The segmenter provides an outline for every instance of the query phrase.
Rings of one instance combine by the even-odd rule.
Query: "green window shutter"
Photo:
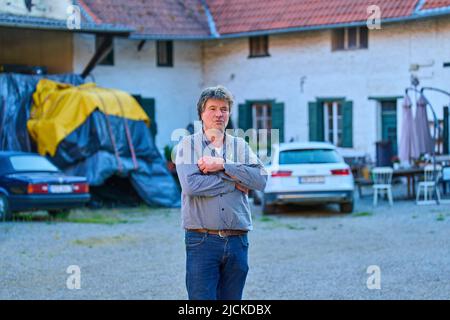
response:
[[[352,113],[353,106],[353,102],[351,101],[345,101],[343,104],[343,134],[342,147],[348,148],[352,148],[353,146],[353,111]]]
[[[141,96],[140,103],[143,109],[146,113],[147,115],[150,119],[150,132],[154,138],[157,133],[157,128],[155,118],[155,99],[151,98],[142,98]]]
[[[239,114],[238,115],[238,128],[243,130],[245,131],[251,128],[252,126],[252,110],[250,102],[245,104],[239,104],[238,109]]]
[[[317,102],[309,102],[308,106],[309,110],[309,141],[324,141],[324,120],[323,107],[321,103]]]
[[[279,137],[280,143],[284,142],[284,103],[273,103],[272,106],[272,129],[278,129],[279,131]]]

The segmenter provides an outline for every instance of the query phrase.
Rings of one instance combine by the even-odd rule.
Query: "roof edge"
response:
[[[102,21],[89,7],[83,0],[73,0],[74,3],[81,7],[85,14],[85,16],[93,22],[99,24],[103,23],[102,22]]]
[[[264,35],[279,34],[295,32],[306,31],[312,31],[341,28],[350,27],[363,26],[367,25],[367,20],[354,22],[322,25],[301,27],[286,28],[282,29],[264,30],[253,31],[236,33],[226,34],[221,34],[218,39],[237,38],[242,37]],[[450,15],[450,5],[448,8],[430,9],[422,11],[409,16],[382,19],[380,23],[387,23],[389,24],[394,23],[414,21],[443,16]]]
[[[200,0],[205,11],[205,14],[207,18],[208,24],[210,31],[211,36],[215,38],[221,37],[220,36],[216,28],[216,26],[213,15],[211,13],[208,5],[206,1],[207,0]]]
[[[210,35],[200,36],[202,35],[181,35],[159,34],[149,34],[137,33],[134,33],[130,34],[129,39],[134,40],[187,40],[206,40],[219,39],[216,37],[214,37]]]
[[[425,5],[427,0],[419,0],[416,5],[413,11],[413,13],[417,13],[420,12],[420,9],[421,11],[424,5]]]
[[[0,14],[0,27],[8,27],[29,29],[52,30],[71,32],[103,33],[129,34],[135,31],[135,29],[123,25],[103,23],[99,24],[88,22],[81,22],[80,29],[69,29],[65,20],[52,19],[48,18],[32,17],[25,15]]]

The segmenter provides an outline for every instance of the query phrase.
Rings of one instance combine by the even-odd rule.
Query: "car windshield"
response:
[[[279,164],[309,164],[332,163],[337,163],[341,162],[341,158],[335,150],[331,149],[302,149],[298,150],[288,150],[280,152],[279,159]]]
[[[40,156],[11,156],[10,161],[13,168],[17,171],[42,171],[59,172],[58,168],[56,167],[45,158]]]

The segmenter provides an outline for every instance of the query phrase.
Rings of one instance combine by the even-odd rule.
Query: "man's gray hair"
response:
[[[197,106],[198,116],[201,121],[201,115],[204,111],[206,102],[210,99],[214,99],[226,101],[229,106],[229,111],[230,113],[234,102],[234,99],[230,91],[223,86],[219,85],[214,87],[209,87],[203,90],[198,101]]]

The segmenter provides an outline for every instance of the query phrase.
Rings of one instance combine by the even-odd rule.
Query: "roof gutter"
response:
[[[5,22],[0,20],[0,27],[18,28],[22,29],[45,30],[62,31],[74,33],[89,33],[104,34],[108,34],[120,36],[126,36],[130,34],[133,30],[113,29],[105,29],[82,26],[81,29],[70,29],[62,27],[50,26],[45,26],[33,24],[13,23]]]
[[[366,26],[368,21],[360,21],[358,22],[344,23],[324,25],[300,27],[269,30],[263,30],[226,34],[220,34],[215,31],[215,35],[196,36],[157,34],[138,34],[134,33],[129,36],[130,39],[139,40],[203,40],[226,39],[239,38],[253,36],[279,34],[308,31],[316,31],[341,28],[349,27]],[[412,16],[382,19],[381,24],[386,23],[387,24],[421,20],[443,16],[450,15],[450,7],[446,8],[419,10],[422,6],[420,1]],[[215,29],[215,23],[214,26],[210,25],[211,34]]]
[[[127,26],[107,24],[103,23],[99,24],[88,22],[81,22],[80,29],[68,29],[66,20],[61,20],[46,18],[42,18],[26,16],[4,14],[0,14],[0,27],[22,28],[27,29],[53,30],[70,32],[93,33],[100,33],[117,34],[128,35],[135,30]]]
[[[179,35],[157,34],[140,34],[132,33],[129,37],[129,39],[134,40],[181,40],[179,41],[187,40],[185,41],[192,40],[207,40],[218,39],[211,36],[205,35],[204,36],[200,35],[189,36],[187,35]]]

